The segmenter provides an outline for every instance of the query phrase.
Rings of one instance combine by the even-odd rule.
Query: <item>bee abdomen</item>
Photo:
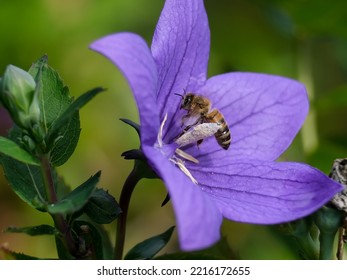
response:
[[[210,122],[214,122],[221,126],[219,130],[215,133],[215,137],[218,143],[222,148],[226,150],[229,148],[231,141],[231,137],[230,133],[229,128],[221,112],[216,109],[214,109],[208,116]]]
[[[223,149],[227,150],[229,147],[231,142],[231,138],[230,131],[226,123],[225,122],[221,124],[222,127],[215,133],[215,137],[218,143]]]

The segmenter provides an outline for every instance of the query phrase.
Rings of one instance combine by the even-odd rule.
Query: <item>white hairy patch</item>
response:
[[[220,128],[222,126],[216,123],[203,123],[198,125],[197,125],[192,128],[179,137],[175,142],[180,146],[178,147],[183,147],[193,143],[195,143],[199,140],[202,140],[211,136],[213,136]]]

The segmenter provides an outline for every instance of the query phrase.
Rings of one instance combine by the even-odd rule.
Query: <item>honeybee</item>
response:
[[[220,127],[214,135],[218,143],[223,149],[227,150],[230,146],[231,138],[229,128],[226,122],[222,113],[217,109],[211,109],[211,101],[207,98],[201,95],[196,94],[192,93],[188,93],[184,95],[176,94],[182,97],[182,101],[179,109],[187,110],[187,114],[182,118],[183,125],[187,119],[196,119],[194,123],[187,125],[181,134],[182,135],[187,132],[189,129],[198,124],[209,123],[217,123]],[[202,143],[203,139],[199,139],[197,142],[198,145]]]

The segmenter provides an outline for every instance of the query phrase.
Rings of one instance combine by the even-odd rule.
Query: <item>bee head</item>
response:
[[[190,93],[189,93],[187,94],[183,97],[183,99],[181,105],[181,109],[189,110],[192,104],[192,102],[194,98],[194,94]]]
[[[178,95],[182,97],[182,100],[180,108],[181,109],[189,110],[191,106],[191,105],[194,95],[190,93],[184,95],[176,94],[177,95]]]

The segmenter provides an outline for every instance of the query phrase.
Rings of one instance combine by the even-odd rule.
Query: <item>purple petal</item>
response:
[[[90,48],[104,55],[121,70],[128,81],[136,100],[140,116],[141,128],[141,133],[142,143],[154,144],[159,126],[159,121],[158,112],[152,108],[155,103],[155,94],[157,90],[157,72],[155,63],[146,42],[142,38],[135,34],[129,33],[117,33],[119,34],[110,35],[93,42]]]
[[[305,164],[284,162],[279,163],[273,162],[251,161],[252,162],[243,161],[212,168],[204,167],[192,166],[190,170],[205,192],[209,194],[216,202],[224,217],[236,221],[248,223],[265,224],[281,223],[294,220],[310,214],[321,207],[331,199],[342,187],[319,171]]]
[[[178,106],[180,99],[173,93],[179,93],[183,94],[183,90],[191,91],[204,83],[206,79],[207,67],[210,43],[210,34],[206,12],[202,0],[167,0],[163,9],[156,28],[151,48],[153,56],[157,65],[159,80],[159,85],[157,103],[160,109],[160,114],[162,118],[164,114],[168,113],[170,122],[172,114]],[[166,106],[173,102],[174,106]]]
[[[203,143],[199,153],[202,154],[206,151],[206,155],[200,158],[201,162],[208,162],[209,153],[217,161],[229,156],[235,160],[248,158],[249,159],[273,160],[279,157],[289,146],[302,125],[308,112],[308,101],[305,88],[301,83],[290,79],[271,75],[251,73],[230,73],[210,78],[205,85],[199,89],[199,93],[205,95],[211,99],[213,106],[221,111],[229,126],[232,138],[231,146],[227,152],[221,149],[216,143],[216,141],[210,141],[211,146]]]
[[[143,150],[152,167],[163,180],[169,192],[175,213],[180,245],[183,250],[195,250],[204,248],[210,246],[220,239],[220,228],[222,221],[222,216],[213,200],[209,196],[202,192],[198,186],[193,184],[187,176],[162,155],[160,151],[150,146],[143,146]]]

